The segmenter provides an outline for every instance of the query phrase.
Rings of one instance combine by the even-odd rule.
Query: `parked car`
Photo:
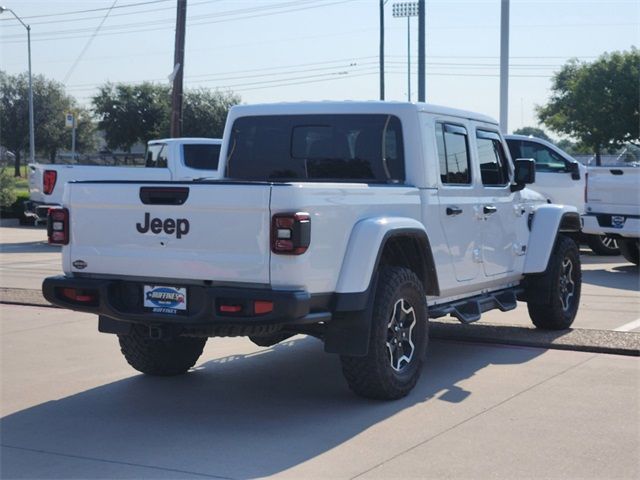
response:
[[[157,181],[186,180],[203,177],[212,178],[216,177],[221,140],[202,138],[175,138],[148,141],[144,167],[124,166],[111,166],[52,164],[29,164],[29,181],[30,199],[25,206],[25,221],[45,222],[49,208],[61,205],[65,186],[69,182],[91,180],[153,180]]]
[[[409,393],[420,377],[428,339],[428,319],[451,315],[463,323],[476,322],[487,310],[509,311],[525,300],[534,326],[544,329],[565,329],[571,325],[578,309],[581,286],[580,256],[576,244],[565,235],[580,230],[580,217],[575,207],[546,203],[540,195],[525,188],[535,177],[535,163],[529,159],[511,161],[497,122],[484,115],[420,103],[372,102],[308,102],[300,103],[232,107],[227,119],[220,158],[223,179],[198,182],[78,182],[69,184],[62,208],[51,211],[49,226],[50,242],[62,245],[63,275],[44,280],[43,296],[60,307],[97,314],[99,331],[118,335],[122,354],[134,368],[149,375],[175,375],[187,372],[197,361],[209,336],[248,336],[256,345],[270,346],[300,332],[323,340],[326,352],[339,354],[346,380],[353,392],[369,398],[396,399]]]
[[[512,158],[533,158],[536,163],[536,181],[530,188],[540,193],[550,202],[575,206],[580,213],[585,213],[587,174],[588,169],[561,149],[549,142],[537,137],[518,135],[505,135]],[[582,233],[576,236],[576,241],[587,244],[593,252],[599,255],[620,255],[620,250],[615,236]]]

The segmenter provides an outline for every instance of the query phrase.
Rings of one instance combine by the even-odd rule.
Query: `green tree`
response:
[[[600,155],[602,151],[640,138],[639,118],[640,92],[637,81],[640,77],[640,51],[633,46],[630,51],[606,53],[590,64],[573,59],[566,63],[552,80],[551,97],[547,104],[537,108],[538,119],[554,132],[568,135],[579,140],[582,144],[591,148],[596,153],[596,163],[600,165]]]
[[[71,148],[71,132],[64,127],[64,115],[73,110],[80,115],[76,138],[76,150],[81,151],[90,149],[94,142],[94,130],[93,121],[86,110],[78,107],[74,98],[66,94],[62,84],[48,79],[41,75],[35,75],[33,79],[34,127],[35,136],[34,141],[37,153],[47,156],[54,163],[58,150]],[[20,165],[23,154],[29,150],[28,93],[28,74],[10,75],[0,71],[0,143],[16,155],[14,167],[15,176],[20,176]]]
[[[14,177],[9,174],[6,169],[2,168],[0,171],[0,207],[8,207],[14,203],[17,197],[15,187],[16,182]]]
[[[517,135],[521,135],[537,137],[547,141],[552,142],[552,140],[542,129],[535,127],[523,127],[513,131],[513,134]]]
[[[138,85],[134,85],[121,83],[117,84],[108,83],[99,88],[99,93],[92,98],[93,110],[98,119],[98,127],[105,132],[107,145],[112,149],[119,148],[129,152],[134,144],[138,142],[145,142],[153,138],[168,136],[168,121],[170,110],[169,88],[162,85],[146,82]]]
[[[234,105],[240,103],[240,97],[232,93],[224,93],[202,88],[187,90],[184,97],[182,135],[188,137],[198,137],[221,138],[229,109]]]

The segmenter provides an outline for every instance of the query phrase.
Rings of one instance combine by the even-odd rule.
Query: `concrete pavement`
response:
[[[245,339],[211,339],[195,369],[184,377],[152,378],[135,373],[119,355],[116,337],[97,333],[94,316],[47,308],[2,305],[0,342],[2,359],[2,478],[445,478],[638,478],[640,442],[640,382],[638,358],[576,352],[432,341],[423,377],[411,396],[396,402],[371,402],[352,396],[342,378],[337,357],[323,353],[320,342],[300,336],[272,348],[258,348]]]

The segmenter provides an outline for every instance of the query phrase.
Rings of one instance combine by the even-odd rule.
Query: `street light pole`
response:
[[[29,86],[29,133],[30,155],[30,162],[35,163],[35,151],[34,128],[33,90],[32,81],[31,56],[31,46],[30,35],[31,27],[23,22],[21,18],[12,10],[6,7],[0,6],[0,14],[6,11],[10,12],[27,30],[28,46],[28,64]]]

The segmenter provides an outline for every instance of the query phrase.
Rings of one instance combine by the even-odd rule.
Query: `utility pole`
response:
[[[385,98],[384,61],[384,5],[386,2],[386,0],[380,0],[379,3],[380,37],[379,51],[380,89],[380,100],[384,100]]]
[[[425,71],[426,53],[426,37],[425,32],[426,28],[425,21],[426,14],[425,9],[425,0],[418,0],[418,102],[425,102],[426,94],[426,75]]]
[[[508,133],[508,91],[509,69],[509,0],[501,0],[501,24],[500,47],[500,127],[503,134]]]
[[[182,114],[183,92],[184,55],[185,43],[186,15],[187,0],[177,0],[177,7],[176,28],[174,58],[173,82],[172,95],[172,104],[170,128],[170,136],[173,138],[180,137],[182,133]]]

